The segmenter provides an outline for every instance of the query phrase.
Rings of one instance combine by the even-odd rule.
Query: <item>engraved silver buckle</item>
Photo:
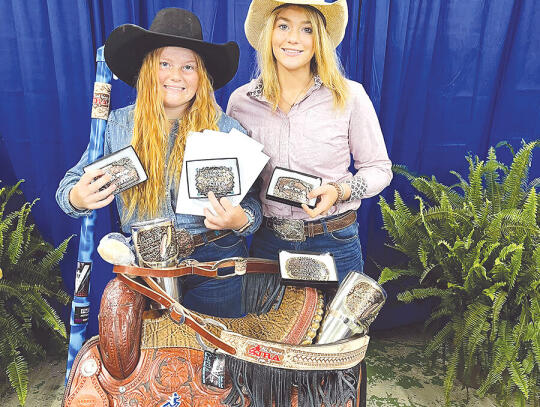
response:
[[[322,281],[329,281],[329,270],[324,262],[310,257],[291,257],[285,261],[285,270],[290,278],[301,280]]]
[[[304,221],[297,219],[271,218],[272,228],[276,236],[284,240],[302,242],[306,240],[304,225]]]
[[[227,196],[234,192],[235,182],[232,168],[227,166],[212,166],[210,167],[204,167],[196,169],[195,182],[195,186],[199,196],[207,197],[209,192],[213,191],[216,196]]]

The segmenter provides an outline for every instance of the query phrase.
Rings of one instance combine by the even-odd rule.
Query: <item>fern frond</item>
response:
[[[11,264],[16,264],[18,261],[23,250],[25,233],[26,221],[32,207],[38,199],[36,199],[32,204],[26,203],[22,207],[19,212],[17,224],[16,229],[12,232],[11,237],[8,248],[8,254]]]
[[[403,302],[409,303],[415,300],[422,300],[431,297],[445,297],[449,295],[447,290],[440,289],[429,287],[431,288],[415,289],[409,290],[402,293],[398,294],[397,299]]]
[[[445,402],[448,407],[450,403],[450,395],[453,388],[459,364],[461,353],[462,340],[464,335],[463,330],[463,326],[458,319],[453,319],[453,325],[455,333],[454,338],[454,348],[448,363],[444,382]]]
[[[431,265],[426,265],[425,269],[423,270],[422,274],[419,279],[419,283],[422,284],[425,279],[432,270],[437,267],[438,264],[429,264]]]
[[[392,164],[392,170],[394,174],[403,176],[409,180],[410,181],[411,181],[417,178],[417,176],[409,170],[406,166],[398,164]]]
[[[5,187],[0,190],[0,196],[3,200],[2,204],[0,204],[0,219],[2,218],[7,204],[13,195],[17,194],[19,195],[23,193],[19,190],[19,186],[26,180],[22,179],[21,179],[13,186],[9,187]]]
[[[26,400],[28,388],[28,366],[26,361],[18,351],[6,368],[6,372],[9,379],[11,385],[16,392],[20,404],[24,406]]]
[[[495,293],[492,308],[492,329],[490,337],[491,341],[495,341],[498,332],[500,313],[504,304],[509,296],[505,291]]]
[[[414,270],[406,269],[398,269],[385,267],[382,271],[380,277],[379,275],[378,284],[382,285],[387,282],[397,279],[402,276],[415,276],[418,274]]]
[[[496,144],[495,148],[497,149],[503,146],[507,148],[512,155],[513,156],[515,156],[515,152],[513,147],[508,141],[504,140],[503,140]]]
[[[512,208],[517,207],[519,202],[522,200],[524,187],[526,183],[531,155],[533,149],[540,145],[540,141],[534,141],[524,145],[515,156],[509,171],[502,186],[504,195],[503,208]]]
[[[50,252],[40,261],[39,266],[41,268],[45,271],[48,272],[52,267],[57,266],[63,257],[68,244],[71,239],[74,235],[71,235],[62,242],[57,248]]]
[[[452,341],[454,331],[453,326],[453,322],[450,321],[441,329],[435,335],[428,343],[424,351],[425,356],[429,358],[432,357],[435,352],[443,347],[443,345]]]
[[[432,312],[430,316],[424,323],[424,327],[427,327],[434,322],[440,319],[447,318],[451,317],[454,313],[454,309],[441,305],[438,309]]]
[[[466,197],[467,199],[472,205],[474,211],[478,212],[484,200],[483,191],[483,187],[482,182],[484,171],[484,162],[477,159],[475,164],[474,162],[470,167],[469,176],[469,180],[470,188]]]
[[[482,304],[475,303],[470,305],[464,317],[464,329],[467,336],[467,343],[464,348],[465,352],[464,356],[465,362],[464,370],[468,371],[471,367],[477,348],[488,339],[486,335],[489,325],[487,318],[490,308],[489,306]]]
[[[509,363],[509,372],[513,382],[519,389],[522,393],[527,400],[529,393],[529,388],[528,381],[526,375],[522,366],[518,361],[514,360]]]
[[[494,384],[501,381],[503,372],[507,369],[507,353],[508,353],[506,336],[510,336],[507,333],[506,321],[501,321],[500,328],[499,326],[500,337],[495,341],[493,351],[494,357],[487,375],[485,379],[480,386],[478,390],[479,397],[484,397],[487,391],[489,391]]]
[[[535,328],[535,333],[532,339],[531,340],[531,345],[537,367],[540,367],[540,324],[539,322]]]
[[[34,291],[30,291],[30,296],[35,307],[35,312],[39,313],[43,321],[51,328],[59,333],[62,337],[66,338],[66,330],[64,325],[54,309],[50,305],[48,302]]]
[[[510,264],[509,289],[513,289],[517,276],[522,266],[522,262],[523,246],[519,245],[515,252],[512,254]]]

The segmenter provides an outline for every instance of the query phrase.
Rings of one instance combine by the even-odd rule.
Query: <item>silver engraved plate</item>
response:
[[[119,193],[116,191],[123,191],[137,184],[140,180],[139,175],[135,166],[129,157],[125,157],[115,161],[102,168],[104,172],[111,176],[111,181],[104,185],[100,190],[106,189],[113,181],[117,187],[114,193]]]
[[[385,300],[383,293],[375,286],[369,282],[361,281],[351,288],[344,301],[344,305],[350,314],[356,317],[356,324],[364,326],[367,331],[367,328],[376,317]]]
[[[305,241],[306,237],[305,236],[304,222],[302,220],[292,219],[272,218],[272,228],[276,236],[284,240],[291,241]]]
[[[328,307],[320,328],[318,338],[316,342],[320,344],[331,343],[351,336],[355,334],[367,334],[370,325],[377,316],[379,312],[386,300],[387,295],[383,288],[374,280],[364,274],[351,271],[344,279],[334,297]]]
[[[195,248],[195,247],[192,235],[185,229],[181,228],[176,230],[176,237],[178,248],[178,254],[180,258],[186,258],[192,254]]]
[[[218,197],[228,196],[234,193],[235,183],[235,179],[232,167],[226,166],[209,166],[196,169],[195,180],[195,185],[197,192],[200,197],[207,197],[209,192],[212,191]]]
[[[325,263],[312,257],[291,257],[286,260],[285,265],[285,270],[288,275],[288,277],[292,279],[304,280],[329,281],[329,270]]]
[[[285,199],[291,201],[307,204],[309,203],[308,193],[313,189],[313,186],[307,182],[293,177],[279,176],[274,187],[273,194],[274,196]]]
[[[157,268],[169,267],[175,264],[178,257],[178,246],[176,240],[176,232],[172,220],[168,219],[157,219],[149,221],[134,223],[131,228],[132,230],[132,236],[139,264],[144,267]]]

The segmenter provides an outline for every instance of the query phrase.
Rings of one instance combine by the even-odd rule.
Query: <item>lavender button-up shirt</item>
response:
[[[344,109],[334,109],[332,92],[322,84],[319,78],[315,76],[315,84],[309,89],[304,98],[292,106],[291,110],[286,114],[279,109],[273,113],[271,106],[262,95],[262,84],[260,79],[255,79],[234,91],[229,100],[227,114],[237,120],[248,132],[250,136],[264,145],[264,152],[271,157],[261,174],[262,182],[260,197],[263,207],[263,216],[298,219],[310,219],[302,209],[265,199],[265,195],[274,167],[279,166],[321,177],[324,183],[331,182],[342,182],[350,180],[353,176],[349,170],[351,153],[357,170],[355,177],[361,177],[363,186],[362,198],[368,198],[381,192],[390,182],[392,178],[391,165],[375,110],[362,85],[348,79],[349,96]],[[329,215],[341,213],[351,209],[356,210],[360,206],[361,198],[340,203],[330,209]]]

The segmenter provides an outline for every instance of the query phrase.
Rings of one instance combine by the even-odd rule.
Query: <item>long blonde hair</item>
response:
[[[122,193],[122,200],[127,210],[122,217],[123,223],[131,218],[137,209],[137,219],[152,218],[157,216],[160,205],[165,198],[165,190],[168,179],[178,183],[182,166],[186,138],[191,131],[201,131],[205,129],[218,130],[218,106],[214,99],[212,84],[203,62],[199,55],[194,52],[199,78],[198,87],[191,104],[179,120],[176,138],[169,157],[166,157],[169,140],[169,136],[172,126],[166,115],[163,103],[163,98],[158,78],[158,73],[160,57],[163,47],[151,52],[146,56],[139,72],[137,83],[137,95],[134,112],[134,126],[131,144],[139,157],[148,176],[148,180]],[[165,174],[166,161],[169,168]]]
[[[277,65],[272,48],[272,35],[276,19],[280,11],[286,7],[295,6],[303,8],[312,26],[314,43],[314,55],[310,66],[312,74],[317,74],[323,83],[333,94],[335,108],[344,108],[348,93],[348,89],[346,80],[332,42],[325,27],[325,23],[321,14],[314,7],[290,4],[274,9],[267,20],[259,38],[258,66],[263,85],[263,95],[273,106],[276,110],[281,94],[277,71]]]

